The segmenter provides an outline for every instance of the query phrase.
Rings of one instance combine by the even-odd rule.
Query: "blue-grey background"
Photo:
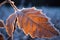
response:
[[[38,9],[41,9],[43,12],[45,14],[52,19],[51,20],[51,21],[58,30],[60,31],[60,1],[58,0],[11,0],[14,1],[16,6],[20,9],[22,9],[24,6],[24,8],[35,7]],[[14,40],[60,40],[60,36],[58,36],[54,38],[47,39],[43,38],[35,38],[33,39],[29,36],[25,36],[25,35],[22,30],[17,28],[14,33],[13,35],[14,37],[13,36]],[[3,5],[0,7],[0,20],[4,20],[4,23],[6,23],[6,20],[10,14],[11,15],[13,12],[14,14],[14,9],[10,6],[11,5],[7,3]],[[0,28],[0,33],[2,33],[4,35],[5,39],[6,40],[8,40],[8,36],[5,30],[5,28]],[[4,1],[5,0],[0,0],[0,3]]]

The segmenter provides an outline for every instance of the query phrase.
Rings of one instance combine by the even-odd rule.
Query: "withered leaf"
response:
[[[28,9],[24,9],[19,13],[17,13],[17,21],[19,28],[21,27],[26,35],[28,35],[28,34],[33,38],[37,37],[40,38],[48,38],[59,35],[58,31],[54,29],[56,28],[52,27],[54,26],[50,24],[52,23],[48,22],[50,21],[48,17],[42,13],[42,11],[34,9],[35,8],[26,8]]]
[[[14,31],[14,26],[16,18],[16,16],[17,15],[13,14],[11,15],[10,15],[6,21],[6,26],[5,27],[7,32],[10,37],[11,37]]]
[[[4,27],[4,23],[3,20],[0,20],[0,28],[3,28]]]
[[[42,11],[32,8],[27,8],[25,9],[20,10],[22,11],[17,11],[16,14],[13,14],[9,16],[6,22],[6,30],[9,36],[13,36],[12,35],[14,31],[14,27],[15,21],[17,18],[17,22],[16,22],[18,26],[18,27],[22,29],[27,36],[28,34],[33,38],[37,37],[40,38],[50,38],[56,36],[60,35],[59,34],[59,33],[56,29],[55,27],[54,29],[54,27],[47,16],[42,13]]]
[[[1,33],[0,36],[0,40],[4,40],[4,37]]]

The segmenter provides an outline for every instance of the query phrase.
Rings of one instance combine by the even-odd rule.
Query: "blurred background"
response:
[[[43,12],[45,14],[52,19],[50,20],[59,31],[60,31],[60,0],[11,0],[15,2],[15,4],[19,9],[26,8],[36,7],[37,9],[41,9]],[[14,37],[13,36],[14,40],[60,40],[60,36],[58,36],[54,38],[47,39],[43,38],[36,38],[32,39],[29,35],[27,36],[25,36],[25,35],[22,30],[21,30],[17,28],[14,33],[13,35]],[[4,20],[4,23],[6,23],[6,20],[10,14],[11,15],[13,12],[14,14],[14,9],[12,8],[10,4],[7,3],[3,5],[0,7],[0,20]],[[5,38],[3,39],[8,40],[8,36],[5,30],[5,28],[1,28],[3,29],[0,28],[0,34],[1,32],[3,34]],[[5,0],[0,0],[0,4],[1,3]]]

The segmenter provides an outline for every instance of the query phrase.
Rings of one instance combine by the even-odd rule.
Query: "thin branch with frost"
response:
[[[4,2],[0,3],[0,6],[4,5],[6,3],[10,3],[10,5],[15,9],[13,10],[18,11],[18,8],[15,6],[13,1],[9,0],[5,0]]]
[[[0,2],[0,7],[6,3],[8,2],[5,1],[1,3]]]
[[[12,7],[13,7],[15,11],[18,11],[18,8],[15,6],[13,1],[9,0],[8,1]]]

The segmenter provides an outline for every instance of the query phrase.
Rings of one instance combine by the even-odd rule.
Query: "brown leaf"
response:
[[[14,30],[15,19],[16,21],[16,16],[17,15],[14,14],[10,15],[6,21],[6,26],[5,27],[7,32],[10,37],[11,37],[15,29]]]
[[[50,24],[53,24],[48,21],[50,21],[49,18],[45,17],[47,16],[45,15],[40,11],[33,8],[29,8],[21,10],[21,12],[19,13],[17,13],[17,23],[20,29],[21,27],[26,35],[31,34],[29,35],[33,38],[37,37],[40,38],[49,38],[54,36],[58,36],[59,34],[57,30],[55,30],[54,26]]]
[[[0,40],[4,40],[4,37],[1,33],[0,36]]]
[[[43,12],[34,8],[27,8],[25,9],[20,10],[22,11],[17,11],[16,14],[14,14],[10,15],[6,21],[6,27],[5,25],[6,29],[6,30],[9,36],[11,37],[14,31],[14,26],[15,28],[14,24],[15,24],[17,20],[17,24],[19,28],[23,28],[22,29],[27,36],[28,34],[33,38],[37,37],[40,38],[49,38],[54,36],[58,36],[59,34],[59,33],[56,29],[55,27],[54,29],[54,27],[47,16],[42,13]]]
[[[4,23],[3,20],[0,20],[0,28],[4,27]]]

